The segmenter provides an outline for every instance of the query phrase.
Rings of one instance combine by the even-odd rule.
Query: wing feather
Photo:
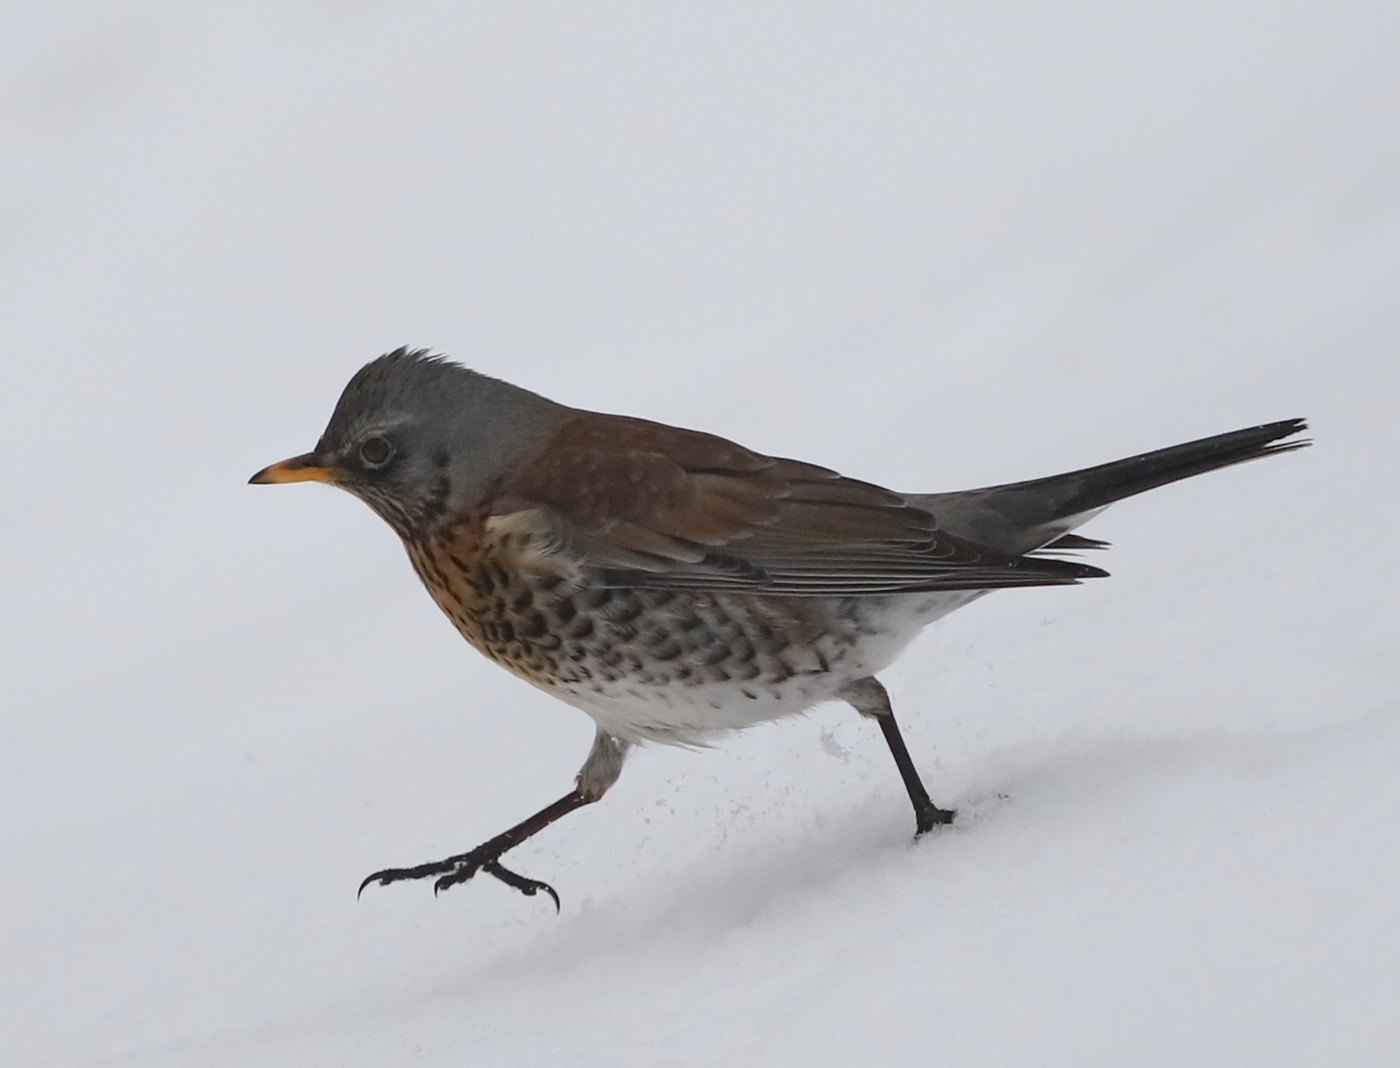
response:
[[[815,465],[763,456],[722,438],[636,419],[582,412],[564,424],[533,461],[497,494],[500,512],[533,512],[549,530],[551,542],[598,585],[698,590],[742,590],[794,596],[825,596],[1063,584],[1104,573],[1093,567],[1052,558],[1007,556],[940,531],[935,515],[898,494]]]

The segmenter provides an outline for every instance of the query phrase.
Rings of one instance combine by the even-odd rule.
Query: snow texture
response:
[[[6,326],[0,416],[5,462],[0,753],[0,1063],[22,1066],[691,1065],[1388,1065],[1400,1063],[1400,603],[1389,541],[1400,524],[1400,151],[1399,6],[1384,3],[738,4],[157,3],[9,5],[0,19],[0,319]],[[428,346],[566,402],[696,427],[906,490],[944,490],[1038,476],[1273,419],[1309,416],[1316,447],[1165,488],[1108,510],[1083,532],[1113,541],[1107,581],[994,594],[931,628],[884,677],[933,794],[964,818],[911,847],[912,815],[877,730],[840,705],[731,737],[711,750],[643,749],[610,795],[513,853],[517,867],[558,887],[564,912],[485,879],[435,897],[418,883],[353,892],[368,871],[467,849],[565,791],[592,738],[590,722],[474,655],[422,594],[390,530],[352,497],[319,487],[247,487],[254,469],[312,446],[345,379],[365,360],[401,344]]]

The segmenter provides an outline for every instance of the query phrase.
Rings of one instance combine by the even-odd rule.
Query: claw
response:
[[[433,887],[435,897],[443,890],[468,880],[474,876],[483,867],[478,863],[470,863],[462,866],[443,875],[434,882]]]
[[[556,891],[548,883],[524,876],[505,868],[495,859],[482,860],[466,854],[409,868],[385,869],[374,873],[364,879],[357,892],[357,901],[369,884],[387,885],[394,882],[438,875],[433,885],[435,897],[444,890],[470,879],[481,870],[530,898],[542,891],[549,895],[556,907],[556,913],[561,912],[561,901]]]
[[[428,863],[409,868],[384,869],[371,874],[363,880],[357,892],[357,900],[362,894],[364,889],[372,883],[386,885],[399,881],[422,878],[443,872],[454,871],[457,862],[464,858],[454,857],[442,861]]]
[[[372,883],[384,885],[409,877],[408,873],[409,869],[385,869],[368,875],[360,885],[357,891],[357,900],[362,896],[364,889]]]
[[[364,879],[357,890],[357,900],[362,896],[364,889],[372,883],[380,885],[386,885],[390,883],[407,877],[407,869],[386,869],[371,874]]]
[[[920,807],[916,812],[916,821],[917,827],[915,836],[916,840],[930,831],[936,826],[947,825],[953,823],[957,814],[956,810],[941,809],[931,804],[926,808]]]
[[[518,824],[468,852],[409,868],[381,870],[370,875],[361,883],[357,898],[370,883],[385,885],[397,881],[435,877],[433,887],[435,896],[444,890],[470,879],[482,870],[529,898],[543,891],[553,901],[557,914],[561,909],[560,897],[548,883],[524,876],[503,867],[499,861],[501,855],[568,813],[597,799],[597,795],[587,795],[576,789]],[[619,743],[607,738],[608,745],[615,747]]]
[[[507,885],[521,892],[524,896],[531,897],[541,890],[547,893],[555,905],[557,915],[562,910],[559,896],[552,886],[546,882],[523,876],[504,868],[497,860],[483,864],[482,869]]]

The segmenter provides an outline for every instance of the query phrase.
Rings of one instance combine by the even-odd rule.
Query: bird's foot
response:
[[[937,826],[947,825],[953,822],[957,814],[956,810],[940,808],[930,802],[927,806],[921,805],[916,809],[916,840]]]
[[[471,879],[477,872],[484,872],[525,895],[531,897],[542,891],[551,898],[558,912],[560,908],[560,897],[548,883],[521,875],[506,868],[499,863],[499,857],[504,851],[493,841],[466,853],[412,867],[386,869],[373,873],[361,883],[357,896],[372,883],[382,885],[437,876],[433,884],[435,895],[448,888]]]

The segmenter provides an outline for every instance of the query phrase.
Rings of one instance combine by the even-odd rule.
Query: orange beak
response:
[[[319,481],[331,483],[336,480],[334,469],[323,465],[313,452],[279,462],[261,470],[249,479],[250,484],[265,484],[310,481]]]

